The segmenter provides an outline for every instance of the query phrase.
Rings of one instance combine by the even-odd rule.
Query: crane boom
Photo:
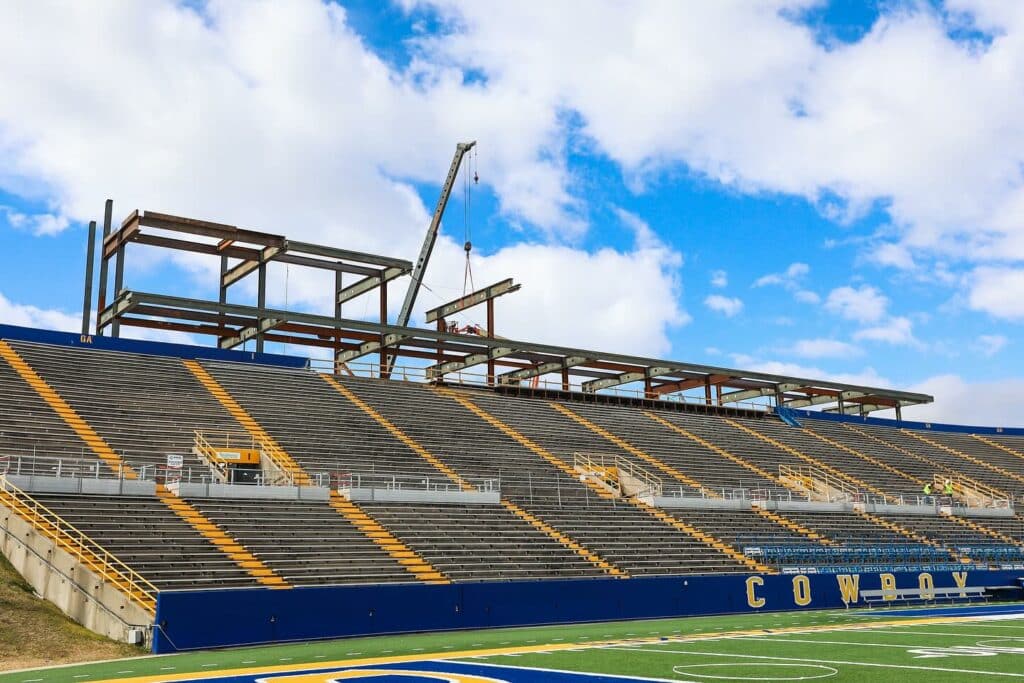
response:
[[[437,238],[441,221],[459,170],[463,157],[475,146],[476,141],[458,143],[449,171],[442,188],[433,216],[411,276],[411,281],[407,290],[397,321],[398,326],[407,326],[420,288],[421,282]]]

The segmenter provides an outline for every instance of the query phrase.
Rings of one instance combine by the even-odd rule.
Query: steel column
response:
[[[111,231],[112,223],[112,213],[113,201],[107,198],[105,205],[100,257],[98,302],[97,309],[98,313],[106,308],[107,288],[107,259],[103,253],[102,246],[105,242]],[[96,331],[97,336],[102,336],[103,333],[99,323],[99,315],[97,316]]]
[[[89,333],[91,322],[93,275],[95,246],[96,226],[96,221],[90,221],[88,225],[88,236],[86,257],[84,290],[81,334],[86,337]]]
[[[266,306],[267,263],[261,262],[258,268],[258,308],[261,314],[265,310]],[[256,352],[261,353],[264,351],[264,333],[260,325],[256,338]],[[258,322],[262,322],[264,318],[260,318]]]

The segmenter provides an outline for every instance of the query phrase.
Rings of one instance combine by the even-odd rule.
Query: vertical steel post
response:
[[[125,247],[123,244],[116,250],[114,293],[115,300],[119,294],[123,287],[125,252]],[[120,322],[115,318],[112,324],[111,336],[114,338],[119,338],[120,328]]]
[[[390,377],[391,370],[390,365],[393,360],[397,360],[397,354],[390,352],[386,352],[383,347],[385,334],[382,331],[381,336],[382,351],[380,355],[380,361],[381,365],[380,372],[381,378],[386,379]],[[387,325],[387,314],[388,300],[387,283],[383,281],[383,276],[379,291],[379,309],[380,321],[381,325]]]
[[[895,406],[895,410],[896,418],[897,422],[902,422],[901,406],[899,402],[897,401]]]
[[[341,270],[336,270],[335,275],[334,318],[340,320],[342,316],[342,303],[338,300],[343,287],[343,274]],[[336,375],[340,374],[340,366],[339,357],[341,353],[340,339],[336,334],[334,338],[334,356],[333,373]],[[336,328],[336,332],[341,328]]]
[[[258,306],[260,318],[256,321],[258,327],[262,321],[266,304],[267,266],[266,262],[261,262],[258,269]],[[258,331],[256,338],[256,352],[261,353],[264,351],[264,335],[262,331]]]
[[[106,258],[104,249],[105,243],[111,232],[112,226],[112,209],[113,203],[112,199],[107,199],[105,203],[104,216],[100,254],[99,280],[98,303],[97,307],[98,313],[96,328],[96,332],[97,336],[102,336],[103,332],[100,328],[99,317],[106,307],[107,291],[108,259]]]
[[[569,371],[568,367],[563,367],[561,372],[562,386],[562,391],[567,393],[570,389]]]
[[[488,299],[486,303],[487,327],[487,338],[494,339],[494,327],[495,323],[494,306],[494,299]],[[487,378],[486,382],[489,387],[495,385],[495,360],[490,358],[487,362]]]
[[[88,234],[86,259],[82,319],[82,328],[81,332],[82,336],[87,336],[90,330],[91,322],[93,275],[96,229],[96,221],[90,221],[88,227]]]

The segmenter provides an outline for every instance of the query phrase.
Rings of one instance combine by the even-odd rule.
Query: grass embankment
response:
[[[93,633],[68,618],[53,605],[37,597],[32,588],[13,568],[4,556],[0,555],[0,671],[5,671],[58,664],[126,657],[143,654],[138,648],[115,642]]]

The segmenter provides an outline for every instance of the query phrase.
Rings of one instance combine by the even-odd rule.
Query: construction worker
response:
[[[928,481],[925,485],[923,489],[924,495],[929,496],[933,495],[933,487],[932,482]]]
[[[950,479],[946,479],[944,483],[943,493],[947,496],[952,496],[954,491],[953,483]]]

